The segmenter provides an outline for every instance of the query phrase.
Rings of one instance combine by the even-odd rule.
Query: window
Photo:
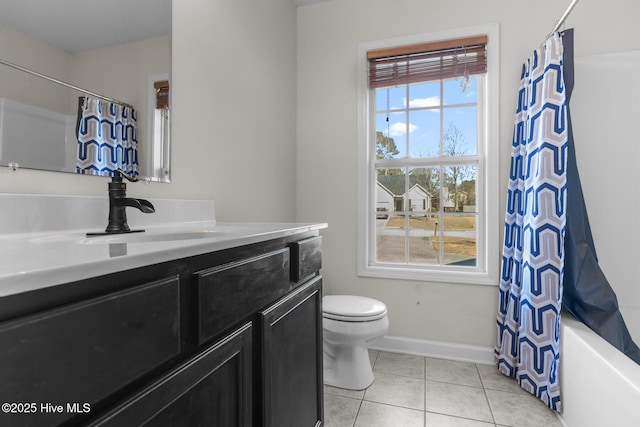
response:
[[[148,124],[147,133],[149,141],[145,156],[146,158],[144,163],[147,167],[148,174],[162,181],[170,181],[170,176],[169,172],[170,136],[170,98],[171,88],[168,74],[164,73],[162,74],[148,76]]]
[[[430,281],[488,284],[497,284],[497,242],[498,238],[497,155],[497,68],[497,27],[493,25],[360,45],[360,101],[358,179],[359,200],[358,275]]]

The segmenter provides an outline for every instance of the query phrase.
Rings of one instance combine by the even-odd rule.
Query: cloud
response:
[[[395,137],[406,135],[407,127],[406,123],[396,122],[390,126],[389,131],[390,136]],[[411,133],[417,130],[418,128],[419,127],[410,123],[409,126],[409,133]]]
[[[413,99],[409,101],[409,108],[413,108],[435,107],[440,105],[440,100],[439,96],[432,96],[434,97],[420,98]],[[405,101],[406,104],[406,98]]]

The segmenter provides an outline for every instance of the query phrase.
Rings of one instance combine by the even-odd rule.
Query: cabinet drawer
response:
[[[74,415],[67,412],[67,403],[93,404],[180,353],[179,302],[179,282],[177,276],[145,285],[0,324],[0,393],[1,402],[22,402],[51,403],[66,408],[59,414],[47,414],[39,410],[34,414],[17,414],[0,416],[0,425],[54,425]]]
[[[319,271],[322,266],[322,249],[321,247],[322,239],[321,235],[291,243],[292,270],[291,275],[293,281],[298,282],[305,279]]]
[[[259,256],[219,266],[196,273],[197,277],[198,301],[198,339],[200,344],[218,335],[227,328],[236,324],[277,299],[289,291],[289,249],[285,248]]]

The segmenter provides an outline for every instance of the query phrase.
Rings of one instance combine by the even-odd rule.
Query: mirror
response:
[[[139,178],[169,183],[170,122],[171,20],[171,0],[0,0],[0,59],[87,91],[132,105],[137,112],[137,129]],[[77,134],[79,99],[87,94],[58,83],[0,64],[0,165],[24,168],[75,173],[78,150]]]

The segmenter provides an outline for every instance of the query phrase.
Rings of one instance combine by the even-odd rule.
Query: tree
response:
[[[459,187],[461,191],[462,191],[466,194],[465,201],[467,205],[476,205],[476,183],[475,178],[471,180],[466,180],[461,183]]]
[[[424,189],[433,197],[439,197],[440,191],[440,175],[437,169],[429,168],[415,168],[410,170],[410,185],[418,184]]]
[[[389,159],[393,158],[399,154],[399,151],[397,147],[393,138],[385,136],[382,132],[376,130],[376,159]],[[379,175],[397,175],[402,174],[402,169],[379,169],[378,172]]]
[[[457,183],[461,183],[472,173],[472,167],[463,165],[453,165],[445,168],[445,179],[449,188],[449,194],[453,193],[454,212],[458,212],[459,193],[460,188]],[[443,154],[453,157],[459,157],[466,154],[466,149],[464,149],[464,137],[458,127],[452,121],[448,126],[443,136]]]
[[[394,157],[400,153],[397,147],[393,138],[385,136],[382,132],[378,131],[376,133],[376,159],[389,159]]]

